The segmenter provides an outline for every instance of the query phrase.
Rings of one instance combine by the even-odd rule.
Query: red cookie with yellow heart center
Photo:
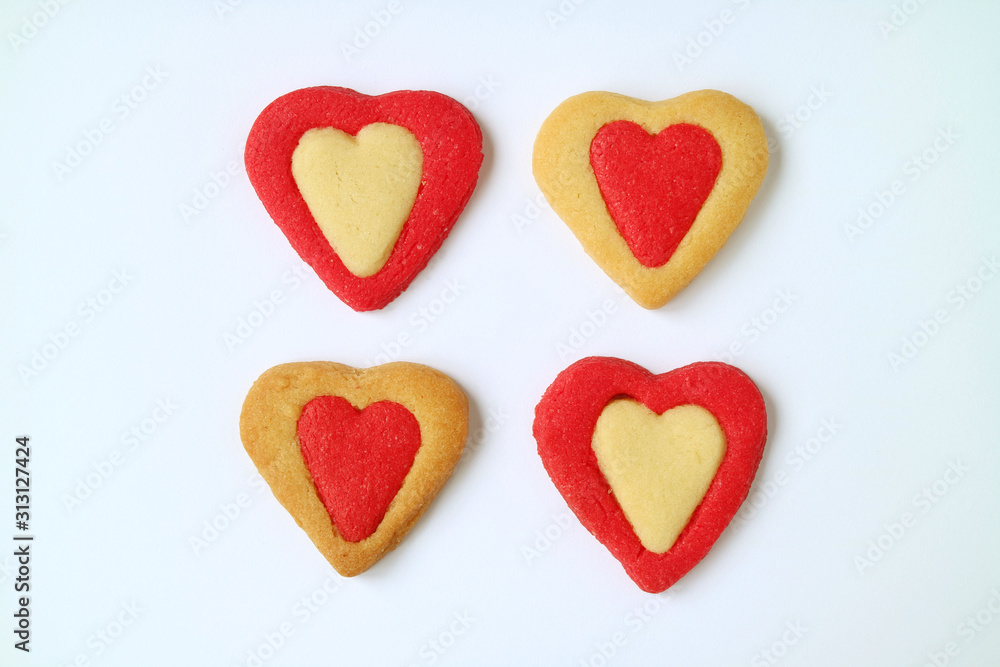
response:
[[[462,453],[468,430],[468,402],[463,392],[446,375],[425,366],[400,361],[364,370],[330,362],[314,362],[277,365],[260,376],[245,398],[239,428],[244,447],[276,497],[339,573],[349,577],[367,570],[401,541],[447,480]]]
[[[431,91],[399,91],[372,97],[344,88],[325,86],[297,90],[276,99],[261,112],[250,131],[245,150],[247,174],[262,204],[297,252],[335,294],[356,311],[378,310],[396,298],[424,267],[448,235],[475,188],[482,159],[482,134],[472,114],[453,98]]]
[[[753,109],[726,93],[705,89],[660,102],[649,102],[607,92],[589,92],[567,99],[554,110],[541,126],[534,145],[533,172],[540,188],[554,211],[561,217],[596,263],[638,303],[645,308],[659,308],[685,287],[722,246],[741,221],[767,170],[768,152],[764,130]]]
[[[536,407],[533,430],[542,462],[555,485],[582,524],[621,562],[627,573],[643,591],[657,593],[674,584],[706,555],[746,498],[761,458],[766,438],[766,411],[762,395],[750,379],[736,368],[719,362],[699,362],[658,376],[619,358],[589,357],[575,363],[559,374]]]

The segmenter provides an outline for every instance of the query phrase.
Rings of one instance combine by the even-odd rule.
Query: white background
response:
[[[1000,7],[993,3],[901,3],[892,32],[893,3],[646,3],[408,2],[366,42],[357,37],[388,3],[244,2],[228,12],[205,2],[72,2],[46,20],[37,1],[4,3],[0,24],[0,313],[1,477],[13,478],[15,436],[29,434],[32,442],[32,653],[13,651],[13,487],[2,483],[0,663],[20,665],[253,665],[252,651],[267,665],[855,665],[994,664],[1000,657],[1000,597],[1000,496],[997,424],[1000,281],[986,262],[999,256],[997,169]],[[618,355],[660,373],[698,360],[726,358],[755,379],[768,402],[770,438],[755,487],[756,513],[728,529],[705,560],[666,595],[639,592],[610,554],[573,519],[541,466],[530,431],[535,403],[558,372],[583,355]],[[276,96],[308,85],[341,85],[372,95],[399,89],[430,89],[464,100],[483,127],[486,156],[476,192],[436,258],[401,297],[379,312],[355,314],[326,289],[300,261],[254,195],[242,169],[243,142],[256,115]],[[551,211],[532,208],[538,191],[530,172],[532,140],[545,115],[570,94],[601,89],[655,101],[705,87],[728,91],[757,109],[774,144],[768,175],[743,224],[692,285],[659,311],[644,311],[618,292]],[[258,480],[237,436],[240,405],[253,380],[273,364],[326,359],[363,367],[388,357],[428,364],[453,376],[471,398],[473,439],[452,480],[399,548],[361,577],[341,580]],[[54,166],[106,120],[112,129],[62,178]],[[277,289],[281,301],[243,343],[225,341]],[[232,161],[239,168],[224,189],[205,187]],[[196,551],[191,542],[213,521],[225,527]],[[878,214],[859,235],[849,229],[866,207]],[[151,421],[158,400],[177,406],[162,424]],[[451,280],[460,295],[442,311],[436,302]],[[814,442],[824,420],[836,424],[834,437]],[[783,291],[793,302],[782,314],[769,310]],[[117,272],[126,272],[124,290],[104,293]],[[138,91],[149,67],[163,79]],[[300,599],[323,600],[306,619]],[[197,191],[212,196],[190,217]],[[815,452],[807,462],[794,453],[809,443]],[[390,345],[403,332],[411,337],[401,350]],[[150,430],[138,446],[125,434]],[[440,312],[426,325],[421,308]],[[106,301],[91,314],[87,299]]]

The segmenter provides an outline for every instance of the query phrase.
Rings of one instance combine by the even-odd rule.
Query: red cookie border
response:
[[[581,523],[620,561],[627,573],[643,591],[661,593],[692,569],[708,552],[746,498],[763,453],[767,432],[767,418],[764,400],[755,384],[741,370],[720,362],[698,362],[657,376],[630,361],[609,357],[587,357],[562,370],[536,406],[533,433],[538,445],[538,453],[551,479]],[[592,445],[592,436],[598,417],[609,402],[618,397],[633,397],[657,414],[682,404],[697,404],[715,415],[726,437],[727,451],[709,488],[674,545],[662,555],[644,549],[601,472]]]
[[[471,112],[454,99],[434,91],[396,91],[372,97],[343,87],[320,86],[295,90],[276,99],[264,109],[253,124],[247,140],[244,157],[248,176],[264,207],[302,259],[308,263],[330,290],[355,311],[379,310],[402,293],[443,243],[475,189],[482,160],[482,133]],[[291,168],[291,157],[303,133],[315,127],[334,127],[355,136],[362,127],[378,122],[400,125],[414,134],[423,152],[423,172],[415,203],[385,266],[375,275],[363,279],[351,273],[334,251],[315,222],[295,182]]]

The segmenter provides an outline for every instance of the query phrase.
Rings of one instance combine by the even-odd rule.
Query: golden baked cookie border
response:
[[[468,400],[463,391],[448,376],[430,367],[408,362],[395,362],[362,370],[334,362],[319,361],[280,364],[262,373],[248,393],[241,412],[240,433],[245,448],[277,500],[288,511],[334,568],[343,576],[359,575],[397,546],[444,485],[461,456],[468,433]],[[359,410],[381,400],[399,403],[415,416],[420,426],[421,445],[399,491],[374,534],[358,542],[350,542],[341,537],[322,502],[302,455],[296,427],[304,405],[321,395],[343,397]]]
[[[662,306],[688,284],[723,245],[742,220],[765,175],[768,163],[767,141],[762,124],[753,109],[730,94],[714,90],[693,91],[668,100],[651,102],[608,92],[593,91],[576,95],[559,104],[541,125],[533,149],[533,175],[554,212],[566,223],[588,254],[637,304],[651,310]],[[712,134],[722,150],[722,167],[713,188],[684,239],[668,262],[654,269],[642,265],[629,248],[608,211],[589,158],[592,139],[605,124],[618,120],[634,121],[653,135],[672,125],[685,123],[700,126]]]

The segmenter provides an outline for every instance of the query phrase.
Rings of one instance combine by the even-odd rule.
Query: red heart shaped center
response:
[[[605,124],[591,142],[590,161],[609,213],[633,254],[645,267],[654,268],[666,264],[690,228],[713,188],[722,166],[722,149],[711,133],[699,126],[685,123],[671,125],[653,136],[636,123],[622,120]]]
[[[342,537],[349,542],[358,542],[373,534],[384,517],[389,505],[400,489],[421,444],[419,423],[414,415],[401,404],[389,401],[379,401],[359,411],[345,399],[337,396],[318,396],[305,405],[297,424],[298,437],[303,458],[317,489],[319,497]]]

